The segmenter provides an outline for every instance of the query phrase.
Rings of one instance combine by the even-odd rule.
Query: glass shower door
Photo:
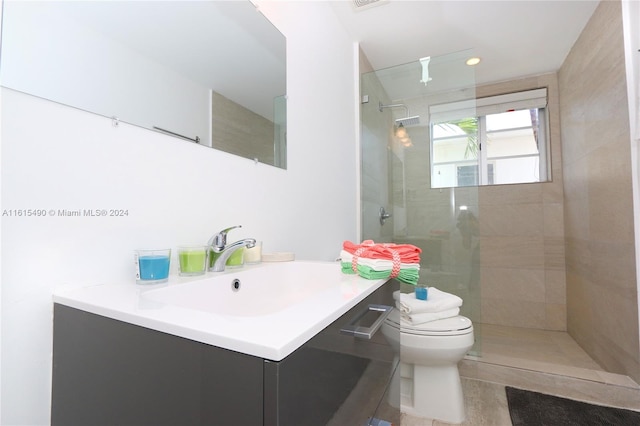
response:
[[[377,242],[409,243],[421,247],[420,283],[460,296],[464,301],[460,314],[468,317],[475,323],[480,322],[479,241],[477,222],[479,215],[478,186],[433,187],[432,182],[432,157],[433,151],[429,106],[471,98],[475,100],[475,72],[464,63],[471,51],[430,58],[428,73],[431,79],[424,84],[424,65],[418,61],[361,75],[361,170],[362,240],[371,239]],[[390,386],[390,391],[398,394],[386,397],[391,401],[403,401],[409,396],[398,387]],[[476,342],[471,353],[480,355],[480,333],[476,331]],[[403,292],[413,292],[413,286],[397,283],[397,287]],[[382,222],[379,213],[380,206],[391,216]],[[459,165],[454,163],[449,167],[464,168],[466,159],[462,158]],[[464,169],[460,169],[460,176],[464,177]],[[382,409],[376,415],[382,417]]]

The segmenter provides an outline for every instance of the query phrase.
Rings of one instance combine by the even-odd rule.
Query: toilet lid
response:
[[[393,327],[399,329],[402,333],[426,335],[450,335],[465,334],[469,332],[472,327],[472,321],[463,316],[457,316],[428,322],[416,325],[413,325],[406,321],[401,321],[400,312],[394,308],[385,321]]]

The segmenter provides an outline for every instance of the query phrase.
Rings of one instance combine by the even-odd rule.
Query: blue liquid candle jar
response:
[[[416,299],[423,300],[427,300],[428,292],[428,288],[424,285],[416,285],[415,291],[415,295]]]
[[[164,282],[168,280],[170,265],[171,249],[160,249],[158,250],[136,250],[134,255],[136,270],[136,281],[140,284],[152,284]]]

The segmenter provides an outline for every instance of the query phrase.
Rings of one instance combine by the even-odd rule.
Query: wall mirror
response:
[[[172,135],[184,141],[218,149],[281,168],[286,168],[286,39],[250,1],[28,1],[5,0],[3,9],[2,48],[0,59],[0,82],[2,86],[125,122]]]

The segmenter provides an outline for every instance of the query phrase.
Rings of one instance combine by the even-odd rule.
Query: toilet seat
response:
[[[416,325],[412,325],[406,321],[401,321],[400,312],[394,308],[385,321],[390,326],[398,330],[404,334],[431,336],[449,336],[467,334],[473,332],[472,323],[468,318],[458,315],[458,316],[442,319]]]

